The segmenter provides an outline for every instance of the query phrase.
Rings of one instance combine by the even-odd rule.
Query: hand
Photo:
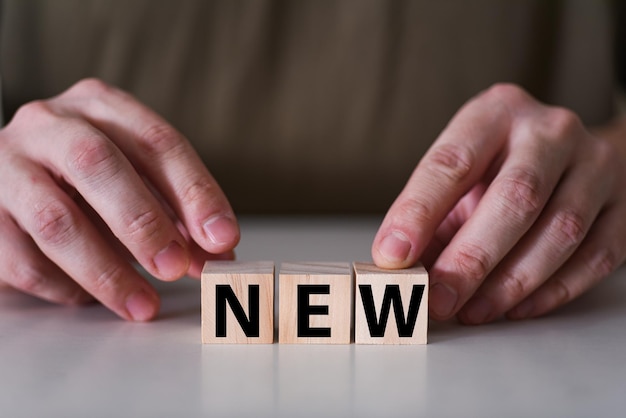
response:
[[[0,131],[0,280],[20,290],[56,303],[71,304],[85,302],[93,296],[122,318],[133,320],[149,320],[156,315],[159,305],[158,295],[149,283],[133,268],[125,254],[130,254],[151,274],[162,280],[174,280],[186,274],[199,275],[203,259],[232,256],[232,250],[239,240],[239,231],[233,212],[224,195],[186,139],[161,118],[127,94],[96,80],[83,80],[56,98],[28,103],[19,109],[10,123]]]
[[[516,86],[496,85],[466,104],[453,119],[418,165],[404,189],[389,210],[374,240],[371,255],[378,266],[389,268],[400,268],[412,265],[421,257],[431,276],[430,313],[434,319],[444,320],[456,314],[461,322],[469,324],[486,323],[505,315],[510,319],[520,319],[542,315],[580,295],[616,268],[626,258],[626,159],[610,141],[592,136],[570,110],[542,105]]]

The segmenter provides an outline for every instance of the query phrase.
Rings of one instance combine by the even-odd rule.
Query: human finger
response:
[[[58,266],[84,289],[121,317],[126,319],[143,321],[153,318],[158,311],[159,298],[152,286],[128,263],[124,260],[107,245],[94,227],[68,196],[44,170],[31,167],[24,170],[1,170],[8,184],[20,185],[9,189],[5,188],[0,195],[0,205],[8,211],[22,230],[30,236],[45,256]]]
[[[372,258],[379,267],[392,268],[408,267],[416,262],[432,238],[439,225],[461,198],[482,178],[501,152],[510,130],[511,118],[510,110],[501,97],[511,89],[507,86],[501,86],[491,89],[472,100],[460,110],[421,160],[402,191],[387,213],[377,233],[372,246]],[[515,90],[516,95],[523,95]]]
[[[571,112],[560,109],[549,109],[541,107],[533,114],[517,118],[513,125],[508,146],[510,152],[474,212],[439,257],[432,270],[432,285],[431,312],[436,319],[445,319],[455,314],[476,291],[491,272],[526,234],[539,217],[569,164],[573,155],[574,145],[583,132],[580,123]]]
[[[624,215],[624,204],[620,203],[607,208],[602,212],[579,248],[557,272],[525,299],[506,313],[508,319],[517,320],[540,316],[552,311],[578,297],[601,281],[626,260],[626,251],[623,238],[626,234],[626,223]]]
[[[446,217],[438,227],[433,237],[421,255],[420,260],[429,271],[440,255],[468,218],[470,217],[484,193],[486,188],[484,184],[478,184],[469,192],[463,197],[455,207]]]
[[[93,298],[58,267],[42,254],[30,237],[21,230],[7,213],[0,213],[0,280],[4,283],[23,292],[51,302],[69,305],[81,304],[89,301]]]
[[[147,177],[151,184],[164,198],[184,224],[195,241],[208,252],[219,253],[233,249],[239,241],[239,230],[234,213],[223,192],[191,145],[184,136],[154,112],[128,94],[96,80],[88,80],[77,85],[64,96],[64,105],[81,115],[112,139],[133,164]]]
[[[598,155],[570,169],[550,200],[549,204],[532,228],[489,276],[473,297],[467,302],[458,315],[461,321],[468,324],[478,324],[491,321],[518,304],[550,277],[570,258],[587,234],[598,214],[605,204],[610,195],[614,180],[601,169],[610,158],[605,151]]]
[[[163,280],[177,279],[185,274],[189,265],[186,243],[155,197],[148,189],[135,169],[125,156],[108,137],[85,121],[75,117],[67,116],[45,103],[31,103],[23,108],[15,117],[8,133],[14,142],[18,142],[27,157],[44,166],[62,180],[74,187],[138,261],[151,274]],[[30,120],[31,126],[20,130]]]

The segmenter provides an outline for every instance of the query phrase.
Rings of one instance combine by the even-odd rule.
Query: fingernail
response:
[[[190,261],[187,253],[179,243],[173,240],[169,245],[158,253],[153,260],[158,272],[159,278],[167,280],[175,279],[184,275],[187,271]]]
[[[455,308],[458,298],[456,291],[443,283],[436,283],[432,285],[429,296],[429,303],[433,312],[442,319],[450,316]]]
[[[407,259],[408,256],[411,249],[411,244],[408,238],[402,232],[394,231],[384,237],[379,246],[379,253],[388,261],[394,263],[401,262]]]
[[[463,310],[463,315],[467,320],[468,323],[473,324],[481,324],[488,320],[492,313],[493,309],[491,302],[485,298],[480,296],[478,296],[469,300]]]
[[[232,242],[238,234],[238,229],[234,221],[230,217],[221,215],[220,216],[214,217],[205,222],[203,228],[212,243],[216,245],[220,245]]]
[[[128,296],[126,303],[126,308],[134,321],[147,321],[151,319],[157,314],[158,302],[153,295],[149,293],[146,290],[142,289]]]
[[[515,307],[509,314],[509,318],[519,320],[529,318],[535,307],[534,303],[531,299],[527,299],[522,302]]]

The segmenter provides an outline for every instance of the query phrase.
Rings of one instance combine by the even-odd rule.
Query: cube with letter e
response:
[[[352,303],[353,282],[351,269],[349,263],[335,262],[309,262],[305,263],[282,263],[279,274],[279,343],[319,344],[351,344]]]

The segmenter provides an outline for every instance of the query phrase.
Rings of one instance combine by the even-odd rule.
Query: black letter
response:
[[[384,337],[391,304],[393,300],[394,308],[394,312],[398,329],[398,335],[401,337],[412,337],[425,286],[423,285],[413,285],[406,322],[403,313],[403,305],[400,293],[399,285],[386,285],[382,305],[380,316],[380,320],[377,320],[376,315],[372,290],[371,285],[359,285],[362,302],[371,337]]]
[[[248,298],[249,320],[230,285],[216,285],[216,333],[217,337],[226,337],[226,302],[227,300],[234,314],[242,329],[247,337],[259,337],[260,333],[259,328],[259,297],[259,285],[248,285]]]
[[[330,294],[330,285],[297,285],[297,297],[298,301],[297,312],[297,333],[298,337],[331,337],[331,328],[310,328],[309,317],[311,315],[328,315],[329,309],[328,305],[309,305],[309,296],[312,294]]]

